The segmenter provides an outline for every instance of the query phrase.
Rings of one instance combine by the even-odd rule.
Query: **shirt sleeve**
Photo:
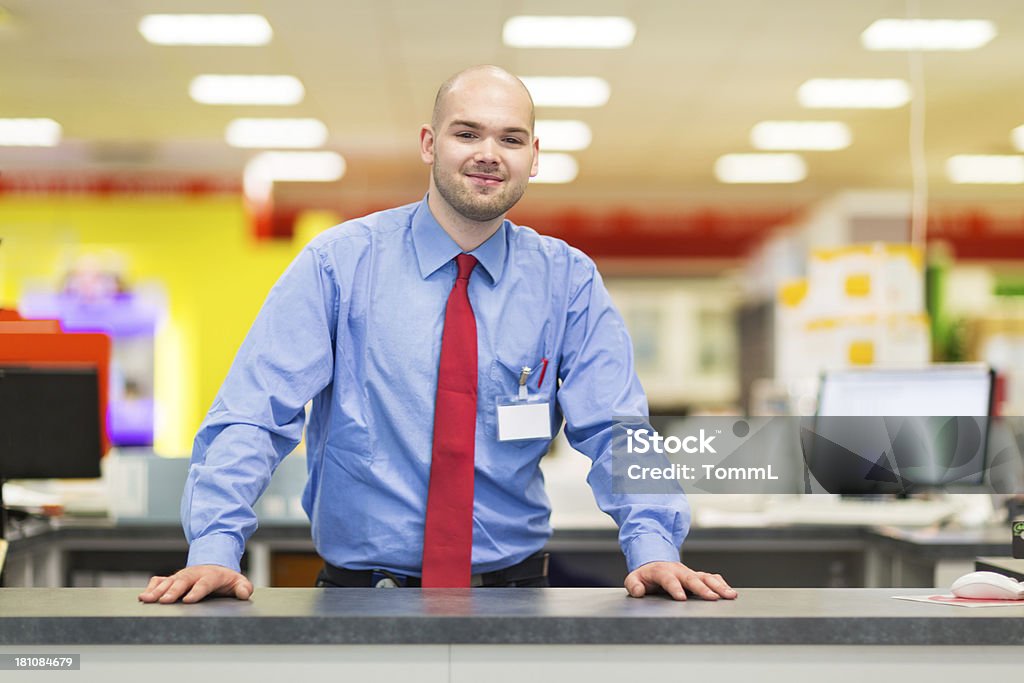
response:
[[[331,383],[333,373],[334,343],[339,296],[334,275],[318,251],[308,246],[292,263],[271,290],[261,310],[239,350],[224,383],[195,438],[191,462],[181,507],[182,524],[190,547],[187,565],[218,564],[238,571],[245,543],[258,526],[253,505],[266,488],[277,465],[300,442],[305,418],[304,405]]]
[[[613,518],[619,526],[619,540],[630,571],[653,561],[679,562],[679,549],[689,529],[690,517],[689,505],[684,494],[629,494],[613,492],[612,431],[615,417],[646,417],[648,413],[646,397],[635,373],[632,344],[622,318],[614,306],[599,274],[590,260],[583,257],[585,266],[568,304],[566,330],[560,359],[558,401],[566,422],[565,433],[571,445],[591,458],[593,463],[587,479],[599,507]]]

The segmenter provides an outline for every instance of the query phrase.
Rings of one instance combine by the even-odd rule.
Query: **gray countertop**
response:
[[[393,590],[260,588],[249,602],[220,598],[193,605],[142,604],[136,601],[137,588],[0,589],[0,645],[98,644],[585,644],[685,644],[1024,645],[1024,606],[972,609],[894,600],[893,595],[926,595],[940,590],[916,589],[746,589],[736,601],[676,603],[662,596],[632,599],[621,589],[397,589]]]

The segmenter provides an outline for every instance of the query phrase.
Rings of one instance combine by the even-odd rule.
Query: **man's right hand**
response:
[[[151,578],[145,591],[137,597],[141,602],[170,604],[180,600],[185,603],[195,603],[210,595],[235,597],[241,600],[248,600],[254,591],[252,584],[244,575],[225,567],[217,565],[197,565],[183,569],[168,577],[156,576]]]

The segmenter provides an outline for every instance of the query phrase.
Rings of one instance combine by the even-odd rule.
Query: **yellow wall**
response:
[[[114,251],[124,256],[128,284],[157,280],[166,292],[169,314],[156,339],[155,397],[157,406],[156,451],[166,455],[187,455],[193,438],[269,288],[309,237],[334,222],[333,216],[317,215],[304,222],[294,242],[258,242],[252,237],[240,197],[184,198],[63,198],[3,197],[0,206],[0,307],[15,307],[26,280],[56,282],[71,258],[83,254]]]

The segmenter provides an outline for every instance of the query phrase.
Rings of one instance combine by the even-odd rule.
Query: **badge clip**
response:
[[[528,400],[528,392],[526,383],[528,378],[532,371],[530,367],[523,366],[520,374],[518,383],[519,387],[518,394],[518,399],[522,401]]]

